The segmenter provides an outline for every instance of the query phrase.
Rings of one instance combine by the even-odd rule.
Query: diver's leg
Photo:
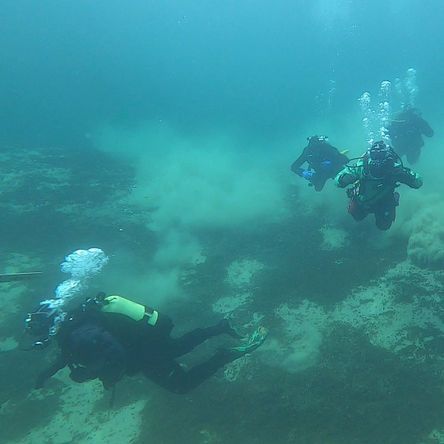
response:
[[[188,392],[201,384],[215,374],[218,370],[222,368],[227,364],[243,356],[245,354],[233,354],[226,350],[220,350],[206,361],[195,366],[185,373],[185,380],[182,380],[182,389]]]
[[[258,327],[247,339],[244,343],[236,347],[218,350],[211,358],[187,371],[173,359],[165,356],[155,361],[148,361],[145,365],[143,371],[146,376],[161,386],[175,393],[186,393],[198,386],[213,375],[224,366],[252,352],[262,345],[266,338],[268,331],[263,327]]]
[[[375,210],[375,220],[377,228],[384,231],[388,230],[391,226],[395,219],[396,215],[396,207],[399,201],[399,193],[394,193],[387,198],[382,201]]]
[[[229,320],[223,319],[215,325],[207,328],[198,328],[178,338],[172,338],[168,345],[169,349],[169,356],[176,358],[190,352],[197,346],[204,342],[208,339],[215,336],[226,334],[236,338],[241,338],[230,325]]]
[[[406,152],[406,158],[409,164],[412,165],[416,163],[419,159],[421,153],[421,149],[420,147],[410,148],[408,152]]]
[[[232,357],[227,357],[223,352],[219,352],[206,361],[194,367],[187,371],[179,364],[175,360],[166,361],[161,364],[149,369],[144,370],[144,375],[160,386],[174,393],[181,394],[187,393],[215,374],[221,368],[227,363],[233,361]]]
[[[186,372],[175,360],[167,360],[151,365],[143,370],[144,375],[158,385],[174,393],[185,393],[187,384],[186,381]]]
[[[311,180],[313,186],[314,186],[315,191],[320,192],[323,188],[324,187],[326,182],[329,178],[330,177],[317,173],[313,176],[312,182]]]
[[[348,210],[349,213],[351,214],[355,221],[360,221],[364,219],[368,214],[368,211],[359,204],[356,200],[356,199],[352,198],[349,203]]]
[[[200,364],[195,366],[183,374],[179,373],[175,376],[178,380],[180,389],[186,392],[196,387],[213,375],[222,367],[252,352],[262,345],[266,338],[268,333],[267,329],[263,327],[258,327],[243,344],[228,349],[224,348],[219,350],[208,360]]]

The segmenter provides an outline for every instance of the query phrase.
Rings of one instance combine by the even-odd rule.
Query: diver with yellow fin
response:
[[[227,364],[253,351],[263,343],[267,334],[267,330],[261,327],[256,330],[237,347],[222,348],[206,361],[193,367],[187,371],[175,360],[190,352],[209,338],[225,334],[235,339],[242,339],[226,319],[206,328],[198,328],[177,338],[170,337],[174,324],[170,318],[154,309],[116,295],[108,296],[100,292],[95,298],[88,299],[77,308],[67,313],[63,320],[57,323],[57,331],[53,329],[56,312],[48,305],[41,304],[39,310],[29,314],[26,320],[26,331],[36,338],[36,346],[49,343],[50,335],[54,337],[60,349],[58,360],[37,378],[36,388],[42,388],[45,381],[67,365],[70,370],[70,376],[73,381],[83,382],[95,379],[101,380],[105,388],[112,388],[123,376],[141,373],[157,384],[174,393],[186,393],[198,386]]]

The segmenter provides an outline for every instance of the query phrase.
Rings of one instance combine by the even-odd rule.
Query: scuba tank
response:
[[[94,298],[88,299],[83,305],[83,311],[87,311],[88,307],[93,307],[104,313],[117,314],[125,316],[137,322],[146,319],[147,323],[152,326],[156,326],[159,315],[158,312],[143,305],[117,295],[106,296],[102,291]]]

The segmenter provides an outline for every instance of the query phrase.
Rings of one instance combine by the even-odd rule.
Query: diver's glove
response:
[[[306,171],[302,168],[298,168],[295,172],[298,176],[303,177],[303,173]]]
[[[304,170],[303,168],[299,168],[296,172],[297,175],[307,180],[311,180],[315,173],[314,171],[308,170]]]
[[[305,170],[300,174],[302,175],[300,176],[309,181],[312,179],[315,174],[313,171],[309,170]]]

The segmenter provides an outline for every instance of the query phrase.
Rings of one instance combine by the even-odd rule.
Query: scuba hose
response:
[[[346,191],[347,196],[351,199],[356,199],[361,193],[362,180],[378,182],[384,179],[384,175],[378,177],[373,175],[369,168],[368,162],[365,161],[370,157],[368,151],[361,156],[350,159],[344,166],[349,169],[359,167],[357,163],[360,159],[362,162],[362,178],[356,180]],[[392,147],[388,146],[387,160],[391,158],[394,166],[397,162],[401,168],[405,168],[400,156],[394,151]],[[383,186],[386,181],[382,181],[380,186],[382,191],[365,203],[367,204],[371,204],[371,202],[376,200],[386,193],[389,188]],[[400,185],[395,182],[388,184],[395,188]],[[352,164],[351,162],[356,162]]]
[[[363,162],[363,167],[365,175],[371,180],[380,180],[382,177],[374,177],[368,170],[368,165],[364,162],[369,156],[367,151],[361,156],[349,159],[345,166],[345,167],[350,168],[357,167],[357,161],[362,160]],[[399,167],[404,168],[403,162],[400,156],[395,152],[391,146],[388,146],[389,153],[387,158],[392,158],[394,163],[397,162],[401,166]],[[356,163],[352,164],[350,163],[356,161]]]

